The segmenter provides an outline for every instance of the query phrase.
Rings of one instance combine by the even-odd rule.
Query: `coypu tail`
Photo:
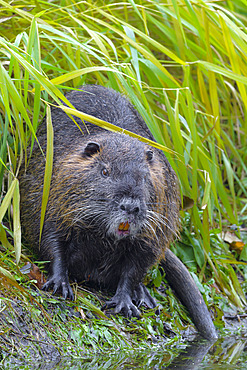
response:
[[[218,338],[217,334],[209,312],[201,294],[189,272],[183,263],[168,249],[165,252],[165,259],[160,263],[164,270],[166,274],[166,279],[168,283],[174,291],[176,295],[184,306],[186,307],[189,313],[191,318],[195,325],[199,333],[206,339],[210,340]]]

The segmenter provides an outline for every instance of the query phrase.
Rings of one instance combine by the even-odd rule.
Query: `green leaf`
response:
[[[247,244],[244,245],[246,246],[244,246],[239,258],[241,259],[239,260],[246,261],[247,263]]]
[[[7,193],[2,201],[0,208],[0,223],[2,222],[3,218],[5,215],[8,208],[11,204],[11,201],[13,197],[15,190],[16,186],[17,188],[18,181],[15,177],[11,182],[11,184],[9,188]]]
[[[20,200],[19,187],[19,183],[17,180],[16,185],[14,190],[13,199],[13,218],[14,238],[14,245],[16,256],[17,265],[19,263],[21,252],[21,233],[20,214]]]
[[[51,180],[52,176],[53,160],[53,138],[54,136],[51,115],[51,111],[49,106],[47,106],[46,118],[47,130],[47,137],[46,158],[45,172],[44,179],[43,191],[42,200],[41,210],[40,225],[40,241],[42,240],[41,239],[43,227],[45,217],[46,207],[48,202]]]
[[[60,105],[59,108],[60,108],[65,112],[70,115],[75,116],[80,118],[84,121],[85,120],[97,125],[110,131],[126,134],[152,146],[163,151],[175,154],[173,151],[162,145],[158,143],[146,138],[129,131],[121,128],[108,122],[102,120],[90,115],[84,113],[74,109],[69,108],[65,106]]]

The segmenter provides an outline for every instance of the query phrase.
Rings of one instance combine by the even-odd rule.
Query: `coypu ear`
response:
[[[91,156],[100,151],[100,145],[98,143],[94,142],[88,142],[83,152],[83,156],[91,157]]]
[[[148,162],[151,162],[154,156],[154,154],[152,150],[147,150],[146,153],[146,157]]]

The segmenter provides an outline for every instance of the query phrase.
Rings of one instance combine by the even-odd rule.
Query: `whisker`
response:
[[[155,220],[154,223],[162,234],[165,239],[168,240],[168,238],[163,229],[161,224]],[[158,238],[157,239],[158,241]]]
[[[159,240],[157,234],[155,230],[151,224],[150,223],[148,219],[146,219],[143,225],[145,227],[143,228],[150,229],[151,229],[153,233],[153,234],[158,242]]]
[[[160,224],[162,220],[162,222],[177,238],[178,236],[177,232],[173,230],[173,229],[169,224],[169,219],[165,216],[162,214],[158,213],[154,211],[149,210],[147,211],[148,217],[152,217],[154,218],[152,219],[156,219],[159,224]],[[160,228],[158,224],[156,226]],[[152,213],[152,216],[151,215]]]

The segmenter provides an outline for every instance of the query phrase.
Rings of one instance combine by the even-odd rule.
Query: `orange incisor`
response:
[[[120,223],[119,228],[119,230],[127,231],[129,228],[129,224],[127,220],[126,222],[122,223],[124,222]]]

